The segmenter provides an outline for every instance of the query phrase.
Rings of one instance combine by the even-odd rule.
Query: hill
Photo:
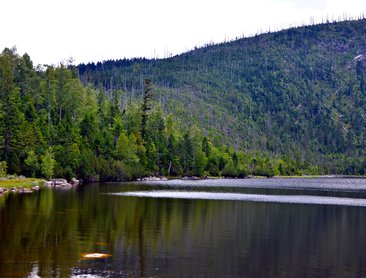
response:
[[[159,101],[165,113],[172,113],[181,126],[196,125],[217,144],[233,145],[237,149],[253,153],[260,151],[276,156],[288,156],[300,162],[325,167],[331,172],[354,173],[364,173],[365,165],[365,116],[366,86],[365,82],[366,66],[366,19],[292,28],[278,32],[264,34],[215,45],[208,45],[183,54],[165,59],[127,59],[78,65],[80,80],[103,90],[109,95],[120,89],[124,91],[123,101],[127,104],[130,100],[142,97],[143,80],[148,77],[154,83]]]
[[[366,171],[365,128],[366,20],[332,23],[296,28],[199,48],[183,54],[165,59],[135,59],[103,62],[85,65],[34,66],[28,54],[18,55],[15,49],[6,48],[0,55],[0,178],[8,173],[49,178],[53,176],[69,178],[76,176],[87,181],[112,181],[131,180],[149,175],[186,176],[207,176],[243,177],[250,175],[349,174],[364,175]]]
[[[294,161],[287,157],[271,157],[262,152],[251,154],[233,149],[222,144],[216,144],[197,127],[191,123],[182,126],[173,118],[172,114],[165,114],[156,100],[156,90],[149,79],[145,79],[143,85],[143,101],[128,100],[121,90],[109,90],[107,96],[105,91],[99,90],[90,85],[84,86],[79,78],[77,69],[72,66],[43,66],[34,67],[29,55],[18,56],[16,49],[5,48],[0,55],[0,179],[4,179],[7,173],[48,178],[55,176],[70,179],[76,176],[86,181],[118,181],[133,180],[147,176],[206,176],[244,177],[248,175],[260,175],[267,176],[322,172],[322,169],[315,169]]]

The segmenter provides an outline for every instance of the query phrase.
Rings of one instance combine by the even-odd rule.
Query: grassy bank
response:
[[[0,188],[8,188],[6,189],[14,188],[18,188],[20,187],[32,189],[31,188],[38,185],[39,186],[43,185],[43,181],[42,179],[32,178],[14,178],[12,179],[8,179],[0,180]]]

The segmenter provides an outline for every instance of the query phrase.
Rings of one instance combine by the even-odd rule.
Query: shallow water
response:
[[[295,277],[360,277],[366,275],[366,192],[366,179],[347,179],[321,178],[317,179],[282,179],[185,181],[175,180],[166,182],[122,183],[93,185],[85,185],[70,191],[57,191],[45,190],[29,195],[7,195],[0,200],[0,277]],[[88,253],[99,253],[113,255],[98,259],[86,259]]]

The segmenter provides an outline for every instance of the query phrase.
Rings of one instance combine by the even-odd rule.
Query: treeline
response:
[[[299,174],[303,165],[298,165],[288,157],[284,158],[272,157],[259,152],[254,154],[244,153],[225,145],[216,145],[195,125],[184,124],[170,114],[166,115],[156,100],[156,90],[150,80],[145,80],[139,100],[131,100],[120,90],[112,90],[107,94],[90,86],[84,86],[79,79],[77,70],[71,66],[61,65],[57,67],[49,66],[34,68],[30,57],[26,54],[21,57],[17,54],[15,49],[5,49],[0,56],[0,150],[1,174],[12,173],[49,178],[53,176],[68,178],[78,177],[88,181],[115,181],[130,180],[149,175],[180,176],[213,176],[244,177],[248,175],[261,175],[266,176]]]

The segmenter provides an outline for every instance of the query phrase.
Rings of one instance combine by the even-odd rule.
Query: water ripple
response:
[[[227,193],[200,192],[178,191],[160,191],[157,190],[153,191],[144,191],[124,192],[108,193],[108,195],[113,195],[133,197],[156,198],[188,199],[207,200],[227,200],[238,201],[261,202],[279,203],[302,204],[331,205],[366,207],[366,199],[337,197],[302,195],[275,195],[253,194]]]

